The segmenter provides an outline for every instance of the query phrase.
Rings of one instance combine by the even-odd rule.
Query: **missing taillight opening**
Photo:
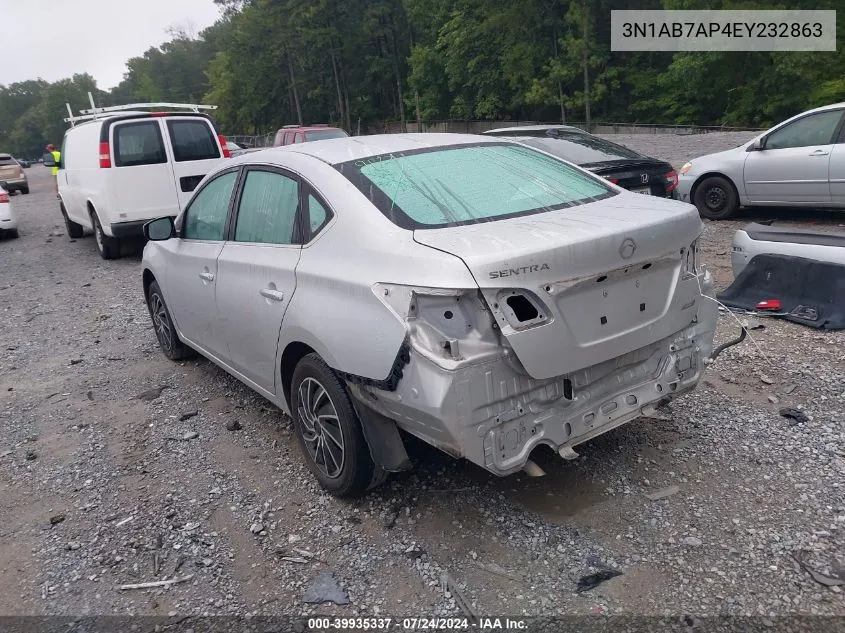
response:
[[[538,318],[539,313],[536,307],[532,304],[528,298],[523,295],[514,295],[507,298],[506,302],[513,312],[516,319],[520,322],[532,321]]]

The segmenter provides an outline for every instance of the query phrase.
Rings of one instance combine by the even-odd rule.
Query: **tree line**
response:
[[[59,143],[65,130],[66,102],[76,110],[87,107],[89,90],[99,105],[157,101],[212,103],[221,107],[214,116],[227,134],[263,134],[285,124],[332,123],[353,132],[377,129],[381,121],[420,122],[449,119],[635,122],[764,127],[810,107],[845,100],[845,47],[833,52],[757,52],[627,53],[610,51],[610,11],[616,9],[760,9],[761,2],[751,0],[406,0],[213,0],[222,8],[219,22],[197,34],[174,30],[169,41],[128,61],[123,81],[110,91],[99,90],[92,76],[83,73],[51,84],[39,79],[0,86],[0,151],[37,156],[46,142]],[[843,0],[790,0],[789,5],[767,4],[765,8],[835,9]],[[837,41],[842,43],[845,25],[839,20]]]

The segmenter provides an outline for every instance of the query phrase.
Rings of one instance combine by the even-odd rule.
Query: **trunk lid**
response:
[[[457,227],[414,231],[414,241],[462,258],[474,277],[502,332],[530,376],[540,379],[564,375],[614,358],[674,334],[691,323],[696,314],[700,294],[697,277],[684,273],[688,248],[700,234],[703,226],[695,208],[678,202],[625,193],[598,202],[526,216]]]

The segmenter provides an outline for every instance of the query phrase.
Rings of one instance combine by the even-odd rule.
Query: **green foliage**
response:
[[[109,92],[98,91],[92,77],[83,74],[51,84],[38,79],[0,87],[0,149],[37,156],[45,142],[61,142],[67,101],[76,109],[86,107],[89,89],[103,105],[149,101],[205,102],[219,105],[217,119],[227,133],[265,133],[287,123],[332,123],[349,129],[377,129],[380,120],[429,121],[448,118],[583,120],[589,103],[592,120],[764,127],[810,107],[845,100],[845,48],[831,53],[622,53],[610,51],[610,12],[615,9],[747,9],[776,8],[835,9],[843,0],[565,0],[285,0],[214,0],[221,8],[221,20],[197,35],[176,31],[167,42],[127,61],[124,81]],[[839,20],[838,42],[845,38],[845,21]]]

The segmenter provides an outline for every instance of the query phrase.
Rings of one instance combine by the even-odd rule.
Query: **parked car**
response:
[[[18,163],[24,168],[30,168],[32,164],[30,160],[26,159],[17,158]]]
[[[343,129],[332,127],[322,124],[314,124],[310,126],[287,125],[277,131],[274,139],[273,146],[275,147],[305,142],[335,138],[341,138],[350,136]]]
[[[19,163],[12,155],[4,153],[0,153],[0,180],[6,183],[6,189],[7,193],[18,192],[25,194],[29,194],[29,185],[27,177],[22,167]]]
[[[806,111],[783,122],[734,149],[694,158],[680,169],[679,193],[682,200],[693,202],[703,217],[714,219],[726,219],[732,217],[740,207],[768,206],[845,208],[845,102]]]
[[[141,237],[143,224],[150,219],[166,215],[176,216],[184,208],[193,190],[206,174],[230,156],[226,139],[217,132],[209,116],[200,112],[140,112],[136,104],[131,111],[119,106],[99,109],[97,114],[67,130],[61,150],[62,158],[58,179],[60,206],[70,239],[80,238],[86,229],[93,230],[98,251],[105,260],[120,257],[122,240]]]
[[[0,181],[0,234],[9,236],[14,238],[18,238],[18,227],[16,215],[15,215],[7,188],[7,183],[4,181]]]
[[[633,192],[671,198],[677,198],[678,175],[671,164],[661,160],[648,157],[626,147],[570,126],[537,125],[495,129],[483,133],[490,136],[504,137],[552,154],[577,165]]]
[[[168,358],[180,361],[195,349],[290,414],[307,463],[322,487],[339,496],[358,494],[409,464],[399,429],[500,475],[539,468],[529,457],[541,443],[571,458],[574,446],[653,410],[659,402],[695,388],[712,350],[717,307],[701,295],[712,296],[711,274],[699,266],[696,244],[703,225],[693,205],[634,194],[545,153],[503,139],[455,134],[399,134],[319,141],[247,154],[218,167],[203,181],[178,219],[166,217],[148,223],[142,264],[144,292],[161,349]]]

